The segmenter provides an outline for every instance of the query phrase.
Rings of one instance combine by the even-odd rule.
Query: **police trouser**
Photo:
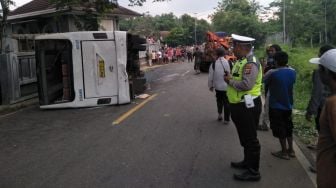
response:
[[[235,104],[230,103],[231,117],[236,127],[238,134],[240,142],[244,149],[244,161],[248,168],[251,168],[258,171],[259,170],[260,152],[260,146],[259,141],[257,137],[257,128],[262,106],[260,97],[254,99],[255,106],[252,108],[246,108],[245,104],[246,103],[242,102]]]

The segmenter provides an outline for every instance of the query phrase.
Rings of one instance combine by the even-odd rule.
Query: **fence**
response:
[[[5,44],[6,49],[6,53],[1,55],[0,66],[0,72],[1,94],[1,104],[11,104],[15,103],[32,98],[37,96],[37,88],[36,67],[34,47],[34,36],[30,35],[16,35],[11,38],[7,38]]]

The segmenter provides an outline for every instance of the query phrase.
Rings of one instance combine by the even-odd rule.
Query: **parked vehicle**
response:
[[[137,57],[139,50],[144,50],[145,46],[140,45],[146,40],[121,31],[101,32],[76,32],[62,33],[43,35],[36,38],[36,58],[37,68],[38,88],[40,107],[44,109],[53,108],[66,108],[89,107],[104,105],[123,104],[129,103],[134,93],[134,79],[143,76],[140,72],[140,68]]]

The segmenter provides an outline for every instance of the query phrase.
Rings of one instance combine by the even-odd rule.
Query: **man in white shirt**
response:
[[[225,74],[229,74],[230,72],[230,66],[227,60],[224,58],[225,54],[225,50],[223,48],[219,48],[216,50],[216,54],[218,58],[215,63],[211,65],[209,69],[209,73],[208,84],[210,91],[211,91],[215,90],[216,94],[217,107],[218,113],[218,121],[222,121],[223,120],[222,115],[223,109],[224,107],[224,124],[229,124],[230,120],[230,112],[228,98],[226,93],[227,89],[227,84],[224,80],[224,78]]]
[[[162,60],[161,62],[162,58],[162,53],[160,49],[157,53],[158,61],[159,64],[161,64]]]

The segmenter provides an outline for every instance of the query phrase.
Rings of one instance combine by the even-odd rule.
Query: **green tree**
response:
[[[154,27],[153,27],[155,23],[154,20],[155,19],[151,16],[143,16],[145,17],[140,17],[133,19],[133,23],[131,28],[128,31],[134,34],[136,34],[142,36],[158,36],[158,30]]]
[[[217,9],[219,11],[239,11],[244,15],[256,15],[257,11],[259,10],[260,6],[255,0],[250,1],[246,0],[221,0],[223,1],[219,2]]]
[[[181,16],[178,21],[179,21],[180,28],[181,27],[183,27],[185,31],[185,38],[184,45],[190,45],[194,44],[194,38],[195,18],[194,18],[187,14],[185,14]]]
[[[212,21],[214,29],[218,31],[225,31],[229,33],[234,33],[248,36],[256,38],[256,44],[258,45],[263,44],[266,37],[266,31],[262,22],[260,22],[257,15],[257,11],[260,6],[256,1],[240,0],[222,0],[219,4],[215,12],[212,17]]]
[[[326,4],[326,20],[327,32],[327,36],[329,39],[328,43],[331,43],[336,44],[336,35],[334,34],[336,31],[336,24],[335,20],[336,14],[336,1],[332,0],[325,0],[323,1],[319,1],[320,3],[320,11],[323,12],[324,8],[324,4]],[[325,26],[321,27],[324,28],[324,27]],[[323,21],[322,22],[323,24]]]
[[[2,41],[6,28],[7,22],[7,18],[9,11],[9,6],[11,5],[15,5],[14,1],[10,0],[0,0],[1,9],[0,16],[0,52],[1,54],[3,50],[2,47]]]
[[[162,31],[169,31],[173,28],[177,27],[177,17],[172,13],[168,13],[170,14],[163,14],[159,16],[155,16],[154,19],[154,25],[151,27],[153,27],[157,30]]]
[[[316,43],[336,43],[336,38],[333,34],[336,30],[336,24],[334,21],[336,14],[335,10],[336,8],[336,1],[332,0],[287,0],[285,1],[281,0],[277,0],[270,4],[271,6],[278,7],[279,11],[277,13],[279,18],[278,22],[282,25],[283,21],[283,15],[285,10],[285,16],[286,33],[287,37],[293,45],[304,45]],[[325,32],[325,25],[327,30],[327,35]],[[282,26],[280,32],[284,29]],[[284,1],[285,3],[285,8],[284,10]],[[329,39],[327,42],[325,38]],[[325,15],[326,17],[326,23],[325,20]]]
[[[121,19],[119,23],[120,30],[125,31],[127,31],[133,34],[135,34],[146,37],[149,36],[154,36],[157,38],[159,38],[159,30],[155,28],[155,23],[156,19],[153,17],[149,15],[145,15],[141,17],[130,18],[126,19]]]
[[[145,36],[155,36],[159,39],[159,31],[168,31],[171,33],[167,40],[163,41],[170,45],[190,45],[194,44],[194,39],[195,19],[189,15],[185,14],[178,18],[172,13],[168,14],[164,14],[153,17],[148,15],[141,17],[137,18],[125,19],[120,21],[120,26],[121,30],[127,31]],[[201,43],[205,41],[205,33],[210,29],[210,25],[207,21],[203,20],[197,20],[197,40]],[[183,33],[183,37],[180,37],[181,33]]]
[[[187,36],[186,31],[184,28],[180,27],[177,27],[173,28],[170,32],[170,33],[168,37],[167,37],[165,42],[171,46],[185,45],[185,41],[187,40]]]
[[[206,32],[211,31],[212,29],[211,25],[205,20],[203,19],[199,20],[198,19],[196,26],[196,32],[197,42],[198,44],[202,44],[202,43],[206,42]]]
[[[127,18],[125,19],[121,19],[119,22],[119,29],[122,31],[128,31],[133,27],[135,20],[135,18]]]
[[[308,19],[312,19],[312,23],[309,27],[313,28],[313,32],[314,38],[319,38],[321,35],[321,39],[320,43],[336,43],[336,36],[332,33],[336,32],[336,24],[334,20],[336,13],[334,10],[336,9],[336,1],[332,0],[311,0],[311,16],[306,18],[308,22]],[[325,33],[325,27],[326,25],[326,29],[327,33]]]
[[[200,44],[204,42],[205,42],[206,34],[206,32],[210,30],[210,25],[207,21],[202,19],[200,20],[196,20],[196,24],[195,22],[195,18],[187,14],[183,14],[178,20],[180,27],[184,28],[186,37],[185,36],[185,41],[183,41],[184,45],[191,45],[195,43],[195,23],[196,25],[196,33],[197,43]]]

